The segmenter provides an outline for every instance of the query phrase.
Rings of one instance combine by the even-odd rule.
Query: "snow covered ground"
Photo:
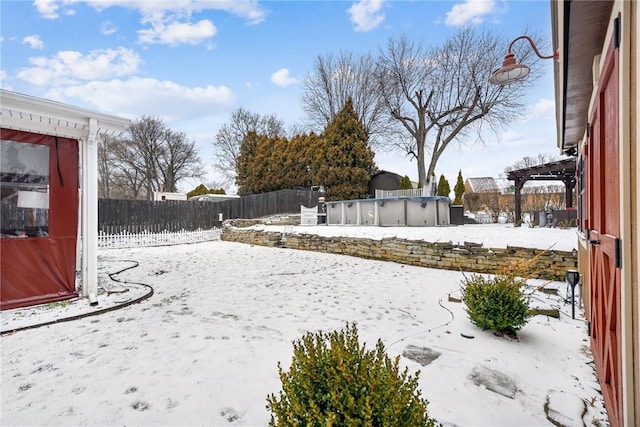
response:
[[[432,242],[451,242],[455,244],[467,242],[480,243],[489,248],[504,248],[508,246],[569,251],[577,249],[576,228],[534,228],[525,226],[515,227],[511,224],[473,224],[473,225],[439,227],[388,227],[366,226],[301,226],[257,225],[252,228],[273,231],[330,236],[360,237],[375,239],[381,239],[387,237],[396,237],[405,239],[422,240]]]
[[[591,358],[586,325],[579,308],[575,320],[571,318],[571,306],[564,302],[566,284],[558,282],[546,283],[546,288],[559,288],[560,297],[533,290],[546,282],[530,279],[531,306],[561,309],[560,319],[537,315],[519,332],[517,341],[478,329],[470,323],[458,298],[463,273],[430,269],[336,255],[215,241],[195,244],[145,248],[102,250],[99,257],[100,283],[106,289],[127,291],[100,295],[100,307],[109,307],[143,295],[151,285],[155,294],[139,303],[95,316],[7,334],[0,338],[2,359],[0,425],[71,425],[266,426],[269,420],[265,397],[280,390],[277,361],[289,366],[293,341],[308,331],[340,329],[348,322],[357,322],[361,340],[371,347],[381,338],[390,356],[401,355],[401,363],[413,372],[420,369],[420,389],[429,404],[429,414],[447,426],[553,426],[549,418],[565,426],[608,425]],[[289,227],[286,232],[359,233],[375,238],[390,232],[400,237],[430,240],[483,242],[485,247],[524,246],[570,250],[575,247],[575,230],[536,229],[476,225],[430,229],[361,227]],[[85,301],[1,312],[2,330],[28,325],[87,308]],[[425,353],[439,353],[434,361],[423,366]]]

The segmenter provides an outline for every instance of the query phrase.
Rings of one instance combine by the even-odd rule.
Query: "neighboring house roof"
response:
[[[495,181],[493,177],[480,177],[478,178],[467,178],[466,182],[470,191],[476,193],[494,193],[501,192]]]
[[[370,197],[375,197],[376,191],[380,190],[387,191],[395,191],[399,189],[400,184],[403,177],[400,175],[390,171],[380,170],[372,175],[369,182],[368,187],[368,193]]]
[[[398,182],[404,177],[396,173],[384,170],[380,170],[372,175],[371,174],[371,179],[380,175],[384,175],[392,177],[397,178]]]
[[[372,181],[375,177],[382,176],[386,176],[394,179],[397,180],[399,186],[400,182],[404,177],[404,175],[402,175],[389,171],[384,170],[380,170],[372,175],[371,174],[371,179]],[[412,181],[411,179],[410,183],[411,182],[413,188],[418,188],[418,182],[416,181]]]
[[[191,197],[187,200],[192,201],[213,201],[215,202],[239,198],[241,197],[237,195],[215,194],[203,194],[205,195],[200,195]]]
[[[514,191],[514,186],[512,182],[505,178],[496,178],[494,180],[498,189],[502,194],[509,193],[513,193]]]

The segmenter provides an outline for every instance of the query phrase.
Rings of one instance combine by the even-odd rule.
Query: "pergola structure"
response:
[[[565,186],[565,199],[567,208],[573,207],[573,190],[577,182],[576,173],[576,158],[572,157],[563,160],[511,171],[507,174],[507,179],[514,181],[515,193],[515,218],[517,222],[521,217],[521,192],[525,183],[530,180],[557,181],[562,181]]]

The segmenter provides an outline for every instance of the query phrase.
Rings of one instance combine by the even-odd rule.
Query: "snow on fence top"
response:
[[[139,247],[144,246],[157,246],[194,243],[215,240],[220,240],[220,229],[215,227],[206,231],[201,229],[190,231],[183,230],[177,231],[170,231],[152,232],[144,231],[136,233],[108,234],[101,232],[98,235],[98,247],[102,249]]]

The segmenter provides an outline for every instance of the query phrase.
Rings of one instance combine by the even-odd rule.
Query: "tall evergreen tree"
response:
[[[401,178],[399,185],[399,189],[401,190],[405,190],[412,189],[413,187],[413,185],[410,179],[406,174],[405,176]]]
[[[215,153],[216,167],[229,181],[233,180],[234,175],[237,171],[238,167],[237,160],[241,150],[242,143],[249,133],[253,132],[258,135],[265,135],[271,137],[276,137],[285,135],[284,124],[281,119],[274,115],[262,115],[257,113],[253,113],[241,107],[231,113],[230,121],[222,125],[215,137],[213,144],[215,149]]]
[[[203,184],[199,184],[196,188],[192,190],[187,193],[187,198],[208,194],[226,194],[226,191],[222,188],[213,188],[209,189]]]
[[[278,176],[279,188],[284,189],[303,188],[307,188],[313,185],[311,181],[311,174],[309,168],[311,161],[311,154],[314,148],[317,147],[317,136],[314,134],[303,134],[294,136],[289,140],[281,137],[274,148],[272,157],[275,163],[274,167]]]
[[[258,180],[255,175],[256,171],[255,163],[257,163],[256,158],[259,151],[259,144],[260,136],[251,130],[243,139],[240,148],[236,163],[236,184],[238,188],[238,193],[242,194],[250,192],[256,192],[256,186],[255,184]]]
[[[452,204],[455,205],[463,205],[463,202],[462,197],[465,191],[465,187],[463,179],[461,172],[461,170],[459,170],[459,171],[456,184],[454,188],[455,199],[454,200]]]
[[[236,163],[236,182],[239,193],[257,193],[316,185],[322,185],[328,188],[328,198],[333,200],[362,198],[366,196],[371,174],[375,171],[374,154],[368,143],[368,133],[358,119],[351,102],[347,102],[321,135],[311,134],[296,135],[290,140],[283,136],[258,134],[250,131],[242,141]]]
[[[325,129],[321,136],[318,149],[314,151],[313,160],[311,164],[313,185],[324,185],[327,190],[327,200],[348,200],[366,197],[369,179],[375,170],[374,155],[368,143],[368,134],[365,128],[359,120],[350,98],[343,107]]]
[[[446,179],[444,175],[441,175],[439,179],[439,180],[437,188],[436,195],[449,197],[451,191],[449,182]]]
[[[269,146],[267,150],[268,155],[263,158],[266,166],[261,191],[275,191],[275,190],[291,188],[290,178],[285,169],[288,163],[287,158],[289,155],[289,146],[290,142],[285,136],[270,138],[268,142]]]
[[[208,194],[209,191],[207,187],[203,184],[199,184],[196,188],[188,192],[187,193],[187,197],[189,198],[201,195]]]

